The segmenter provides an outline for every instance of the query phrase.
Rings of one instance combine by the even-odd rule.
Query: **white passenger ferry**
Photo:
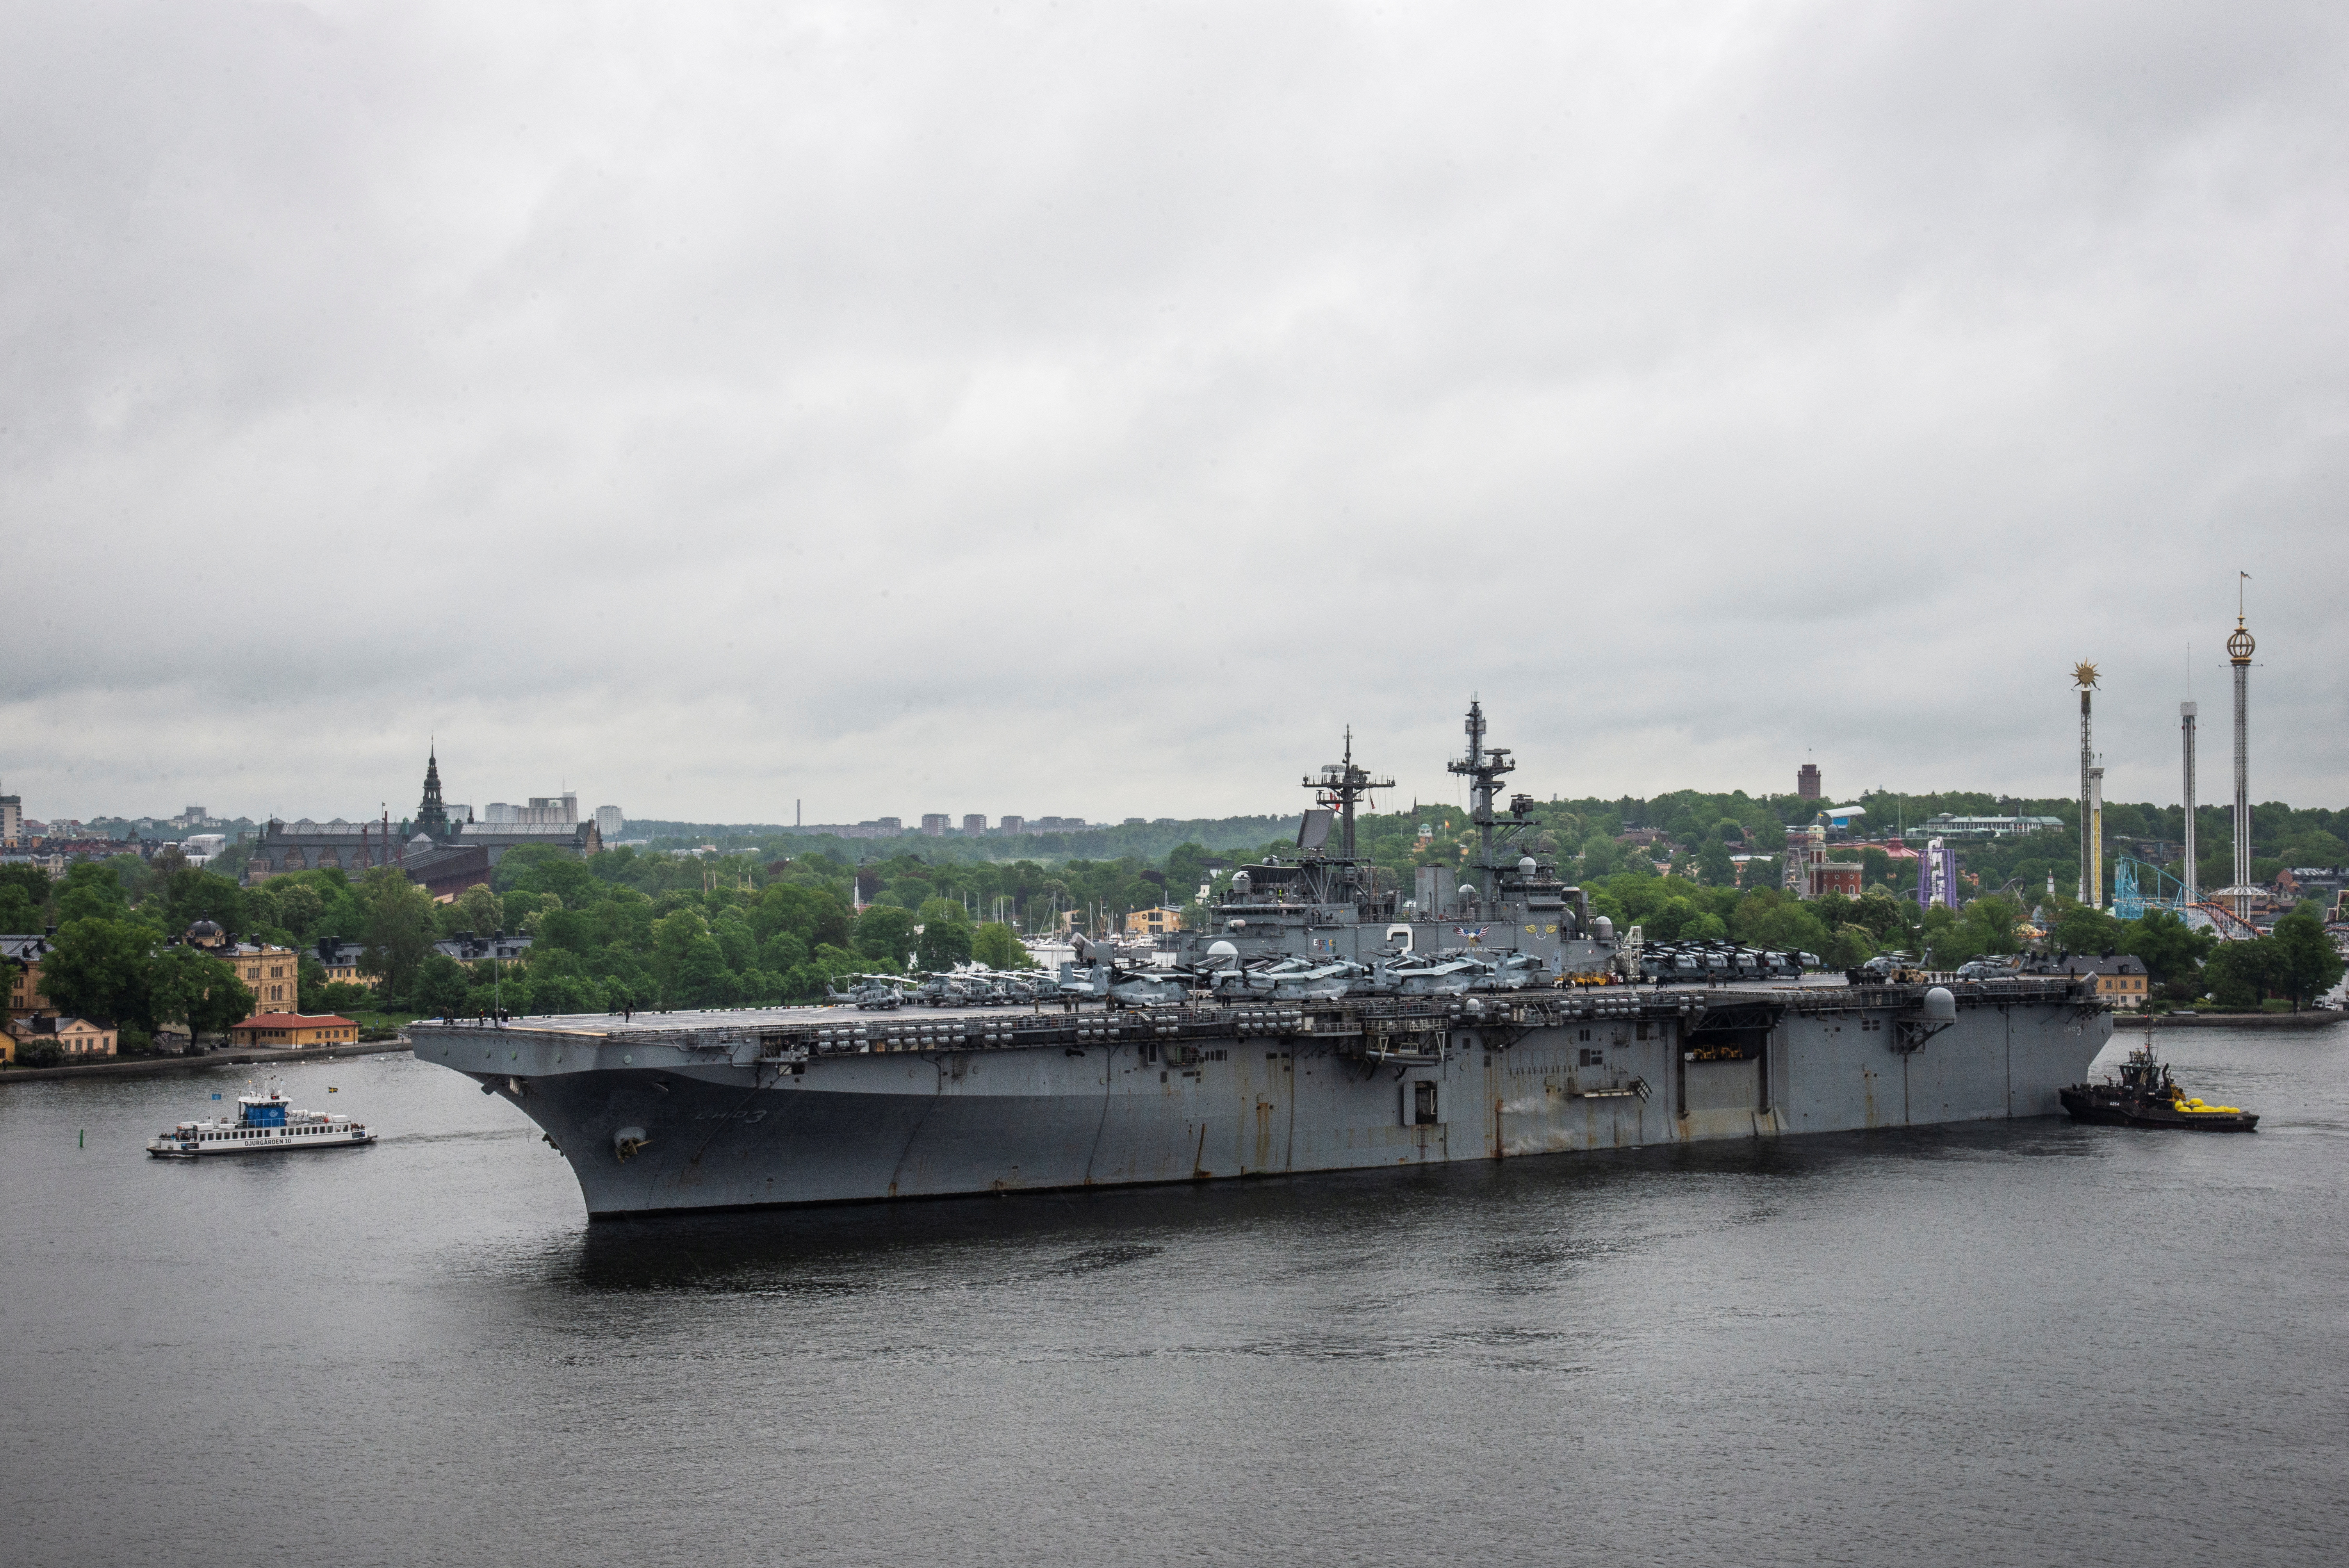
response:
[[[272,1085],[259,1093],[239,1096],[235,1120],[184,1121],[148,1143],[149,1153],[159,1158],[187,1158],[358,1146],[375,1142],[377,1135],[361,1122],[346,1116],[295,1109]]]

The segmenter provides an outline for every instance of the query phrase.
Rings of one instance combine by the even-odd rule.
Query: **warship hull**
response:
[[[574,1171],[591,1217],[1233,1179],[2064,1114],[2061,1089],[2080,1080],[2110,1035],[2110,1016],[2090,995],[2062,982],[1956,985],[1956,1021],[1929,1023],[1921,986],[1833,986],[1526,994],[1424,1003],[1335,1001],[1285,1006],[958,1012],[880,1020],[837,1008],[522,1019],[499,1027],[424,1023],[411,1026],[418,1057],[467,1075],[537,1122]]]

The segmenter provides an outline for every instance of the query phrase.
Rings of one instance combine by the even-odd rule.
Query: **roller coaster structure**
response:
[[[2113,914],[2120,920],[2138,920],[2150,909],[2168,909],[2198,926],[2208,926],[2223,940],[2244,940],[2258,936],[2257,929],[2224,904],[2196,899],[2180,878],[2156,865],[2125,855],[2116,857],[2115,866]],[[2151,892],[2147,892],[2141,876],[2150,882]]]

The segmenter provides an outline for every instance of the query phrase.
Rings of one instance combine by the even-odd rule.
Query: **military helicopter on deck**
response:
[[[1468,956],[1464,959],[1480,973],[1475,989],[1521,990],[1546,979],[1546,972],[1540,957],[1530,954],[1509,952],[1490,956]]]
[[[988,990],[988,1002],[1003,1005],[1015,1005],[1036,1002],[1051,994],[1055,988],[1050,982],[1037,973],[996,970],[980,967],[974,970],[974,975],[984,981]]]
[[[1056,988],[1036,974],[997,970],[983,965],[975,964],[949,970],[930,972],[911,980],[906,1000],[938,1007],[1001,1006],[1031,1003],[1055,992]]]
[[[1795,977],[1818,961],[1811,954],[1708,940],[1686,940],[1646,944],[1641,952],[1643,977],[1655,982],[1702,982],[1758,981]]]
[[[967,971],[934,972],[924,975],[909,993],[908,999],[933,1006],[962,1006],[985,1005],[997,999],[986,976]]]
[[[1347,995],[1370,971],[1368,966],[1341,959],[1317,964],[1309,959],[1292,956],[1272,960],[1258,960],[1240,967],[1217,970],[1207,976],[1211,987],[1217,995],[1237,995],[1287,1001],[1336,998]]]
[[[1445,995],[1464,994],[1479,976],[1478,965],[1465,959],[1407,953],[1392,959],[1382,959],[1372,965],[1371,975],[1361,988],[1367,994],[1383,995]]]
[[[1174,1004],[1188,1000],[1197,979],[1186,969],[1130,969],[1103,957],[1086,971],[1072,971],[1059,983],[1059,994],[1065,998],[1086,999],[1102,998],[1123,1006],[1148,1006]]]
[[[857,982],[845,993],[838,992],[827,982],[825,992],[827,999],[835,1003],[850,1004],[861,1010],[897,1010],[905,999],[905,988],[907,983],[902,976],[868,974],[846,977]]]
[[[1201,977],[1187,967],[1133,967],[1117,963],[1112,946],[1079,935],[1073,940],[1078,962],[1063,964],[1056,990],[1058,996],[1070,999],[1104,998],[1120,1005],[1143,1006],[1178,1003],[1188,1000],[1193,990],[1201,985]]]

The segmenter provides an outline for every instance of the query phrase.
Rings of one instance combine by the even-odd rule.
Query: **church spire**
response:
[[[437,740],[429,749],[421,800],[415,825],[416,830],[437,841],[446,836],[450,821],[443,803],[442,788],[437,768]]]

